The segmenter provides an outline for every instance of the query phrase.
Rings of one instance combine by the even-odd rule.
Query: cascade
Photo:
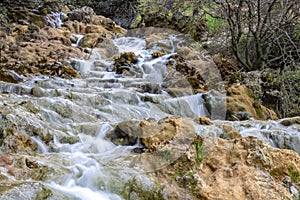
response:
[[[154,184],[143,169],[133,164],[138,155],[132,151],[140,145],[122,146],[114,144],[106,139],[105,135],[112,130],[117,123],[128,120],[135,119],[139,120],[152,118],[158,120],[168,116],[176,115],[183,117],[195,118],[202,115],[208,115],[201,94],[195,94],[188,92],[184,95],[170,95],[164,87],[166,77],[169,73],[167,63],[177,53],[173,43],[179,41],[175,35],[170,35],[169,39],[172,48],[166,55],[156,58],[151,58],[151,54],[158,49],[156,45],[148,50],[145,39],[134,37],[124,37],[115,39],[114,43],[118,50],[118,54],[126,52],[134,52],[138,57],[138,61],[134,69],[135,75],[130,76],[117,74],[110,69],[111,61],[102,59],[101,53],[95,49],[88,60],[74,59],[76,69],[82,74],[81,78],[70,80],[42,76],[33,78],[17,84],[0,82],[1,102],[11,106],[12,112],[8,117],[13,122],[23,127],[19,129],[29,129],[33,134],[29,137],[37,144],[38,154],[50,159],[53,165],[59,166],[65,170],[64,176],[58,175],[41,182],[44,187],[51,190],[58,198],[69,199],[80,199],[84,200],[105,199],[116,200],[123,199],[122,194],[127,183],[134,179],[145,189],[150,191]],[[277,147],[282,147],[284,139],[273,139],[283,133],[285,138],[291,138],[290,148],[300,153],[299,132],[299,127],[292,126],[284,132],[280,122],[267,122],[247,121],[231,123],[233,127],[241,131],[242,136],[257,135],[253,133],[258,132],[261,139]],[[218,126],[205,127],[195,124],[196,133],[217,136],[221,130]],[[59,14],[53,14],[54,21],[50,20],[54,27],[59,27],[61,23]],[[75,46],[77,46],[82,38],[82,35],[73,35],[77,38]],[[150,89],[144,90],[145,86],[149,85]],[[191,88],[183,88],[187,91]],[[1,115],[0,121],[4,120]],[[218,123],[222,124],[221,119]]]

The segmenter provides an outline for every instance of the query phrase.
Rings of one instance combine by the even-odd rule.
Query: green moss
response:
[[[294,183],[298,183],[299,181],[299,172],[294,170],[293,166],[291,163],[288,169],[289,171],[289,177],[290,175],[291,179]]]
[[[142,21],[142,17],[140,13],[138,13],[136,17],[136,18],[131,25],[131,27],[137,27],[139,23],[143,22]]]
[[[163,195],[163,187],[158,184],[157,184],[149,190],[146,190],[142,188],[142,183],[138,183],[140,182],[135,178],[134,178],[129,181],[125,185],[123,189],[123,193],[122,196],[127,200],[136,199],[151,200],[155,199],[156,200],[163,200],[165,199]]]
[[[255,109],[256,113],[260,119],[261,118],[263,117],[263,112],[261,106],[259,102],[255,101],[253,104],[254,109]]]

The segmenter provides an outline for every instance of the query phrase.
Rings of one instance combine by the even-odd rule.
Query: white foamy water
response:
[[[145,191],[150,191],[155,184],[141,168],[135,164],[138,155],[132,151],[138,144],[131,146],[118,146],[105,139],[105,135],[114,128],[117,123],[128,120],[136,119],[140,120],[150,118],[157,120],[173,115],[192,118],[207,114],[201,94],[193,94],[190,86],[185,82],[182,88],[174,88],[184,90],[178,96],[169,94],[164,82],[170,71],[167,64],[177,52],[174,44],[178,39],[174,36],[168,37],[170,49],[166,55],[155,59],[151,57],[152,52],[157,50],[157,46],[147,50],[146,40],[142,38],[128,37],[119,38],[114,41],[119,53],[130,51],[135,53],[138,57],[138,63],[131,69],[135,72],[133,76],[117,74],[111,70],[112,61],[104,60],[100,51],[94,51],[88,60],[74,60],[76,63],[75,68],[82,74],[81,78],[70,80],[52,77],[37,77],[18,84],[0,82],[1,105],[11,105],[12,109],[6,119],[13,121],[29,133],[31,139],[38,145],[38,153],[59,158],[53,166],[66,170],[64,175],[43,180],[42,184],[53,192],[53,198],[92,200],[114,200],[125,199],[126,189],[129,182],[134,181]],[[299,144],[299,127],[293,126],[286,128],[276,122],[248,122],[231,123],[235,128],[241,131],[243,136],[254,135],[274,145],[281,146],[280,139],[275,140],[274,138],[284,135],[292,141],[291,147],[296,149]],[[217,136],[223,130],[217,126],[195,126],[196,131],[200,134]],[[77,46],[82,36],[77,36]],[[67,160],[60,163],[60,156]],[[58,20],[56,26],[62,23]],[[57,15],[52,16],[57,19]]]

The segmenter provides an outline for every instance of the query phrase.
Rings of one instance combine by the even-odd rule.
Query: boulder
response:
[[[84,7],[76,9],[68,13],[68,16],[69,20],[73,21],[77,21],[87,23],[91,23],[91,17],[94,15],[96,15],[93,9],[89,7],[85,6]]]
[[[0,80],[3,81],[13,83],[18,83],[23,81],[24,80],[22,76],[19,75],[19,74],[12,70],[0,69]]]
[[[84,47],[93,48],[97,46],[97,44],[103,42],[104,39],[102,35],[97,33],[88,33],[90,34],[85,34],[81,41],[80,40],[79,46]]]
[[[0,146],[1,152],[10,153],[24,153],[31,154],[38,151],[38,147],[36,143],[24,132],[17,129],[18,128],[12,127],[14,128],[7,128],[3,130],[1,134],[1,138],[2,138]]]
[[[131,71],[135,63],[136,64],[138,60],[138,59],[134,52],[125,52],[121,54],[120,57],[115,59],[114,64],[114,70],[115,70],[117,74],[123,74],[124,71]]]
[[[278,118],[275,112],[265,107],[259,103],[256,99],[255,95],[246,86],[242,85],[233,85],[227,89],[227,111],[226,118],[230,120],[246,120],[252,117],[256,119],[260,119],[264,120],[271,119],[275,120],[278,119]]]
[[[179,198],[183,196],[187,196],[191,199],[292,199],[296,199],[299,192],[296,183],[290,180],[299,181],[294,175],[299,173],[300,167],[300,157],[293,151],[273,148],[254,137],[240,138],[232,140],[227,140],[209,137],[197,137],[194,141],[186,153],[182,154],[180,158],[171,163],[166,167],[159,170],[152,174],[161,185],[165,185],[164,190],[166,196],[170,199]],[[294,177],[289,179],[287,176]]]

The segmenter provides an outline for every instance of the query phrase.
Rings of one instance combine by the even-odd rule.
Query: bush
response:
[[[233,52],[241,67],[248,71],[260,69],[267,67],[278,68],[284,69],[283,68],[292,64],[292,62],[298,62],[300,61],[299,12],[300,2],[291,0],[265,0],[261,1],[253,0],[212,0],[213,3],[209,3],[211,12],[205,11],[214,18],[220,18],[226,21],[228,32],[230,39],[230,45]]]

